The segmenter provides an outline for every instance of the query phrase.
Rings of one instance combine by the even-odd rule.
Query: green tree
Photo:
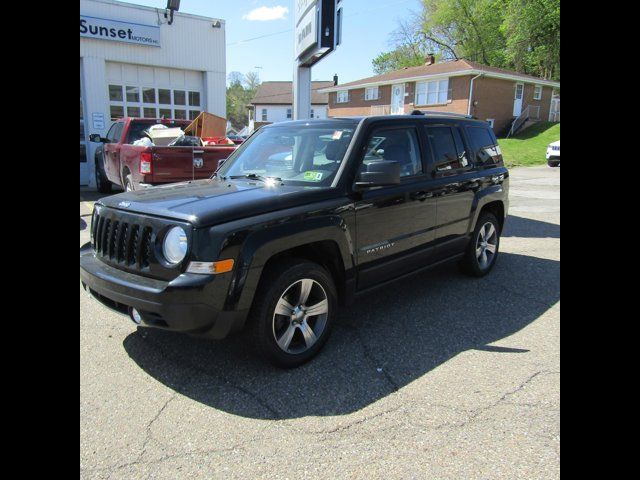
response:
[[[374,70],[378,73],[421,64],[426,52],[434,52],[439,60],[454,60],[462,58],[479,62],[486,65],[505,68],[556,80],[560,79],[560,0],[422,0],[421,10],[399,24],[399,28],[392,34],[392,50],[378,55],[373,61]]]
[[[560,0],[510,0],[506,6],[504,18],[501,29],[506,38],[505,58],[507,63],[516,70],[554,80],[560,80]]]
[[[257,72],[250,72],[245,75],[239,72],[230,72],[228,76],[228,83],[226,95],[227,121],[228,119],[234,128],[239,130],[248,124],[248,112],[246,107],[252,100],[260,83]]]

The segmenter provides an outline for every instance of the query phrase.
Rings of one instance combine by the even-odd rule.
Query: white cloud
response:
[[[281,6],[267,7],[263,6],[252,10],[247,14],[243,15],[242,18],[247,20],[254,21],[269,21],[274,20],[285,19],[288,12],[288,7]]]

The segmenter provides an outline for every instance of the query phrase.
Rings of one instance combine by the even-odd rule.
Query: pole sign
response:
[[[295,7],[295,58],[301,66],[311,66],[335,49],[340,42],[342,18],[341,0],[296,0]]]
[[[295,59],[300,58],[301,54],[317,44],[317,11],[316,6],[317,0],[296,0],[295,7]]]
[[[83,37],[137,44],[143,45],[160,47],[160,27],[151,25],[145,25],[134,23],[105,19],[80,15],[80,36]]]

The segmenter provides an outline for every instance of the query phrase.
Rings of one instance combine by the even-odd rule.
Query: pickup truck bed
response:
[[[164,123],[168,126],[179,126],[184,128],[191,122],[187,121],[170,121],[162,120],[125,118],[114,123],[105,138],[99,138],[104,145],[96,150],[96,182],[100,192],[109,192],[113,183],[126,190],[136,190],[149,186],[210,177],[217,168],[220,161],[227,158],[235,149],[236,145],[218,145],[197,147],[185,146],[154,146],[134,145],[146,128],[158,123]]]

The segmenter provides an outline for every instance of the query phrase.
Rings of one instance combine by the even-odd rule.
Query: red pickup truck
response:
[[[179,120],[124,118],[113,123],[105,137],[95,134],[90,135],[90,140],[104,144],[95,151],[95,171],[97,188],[102,193],[110,193],[113,183],[127,191],[139,189],[154,185],[206,178],[210,177],[217,168],[220,161],[227,158],[237,147],[233,145],[191,146],[155,146],[133,145],[133,143],[145,137],[148,129],[154,125],[162,124],[169,128],[179,127],[185,129],[191,122],[187,120]]]

